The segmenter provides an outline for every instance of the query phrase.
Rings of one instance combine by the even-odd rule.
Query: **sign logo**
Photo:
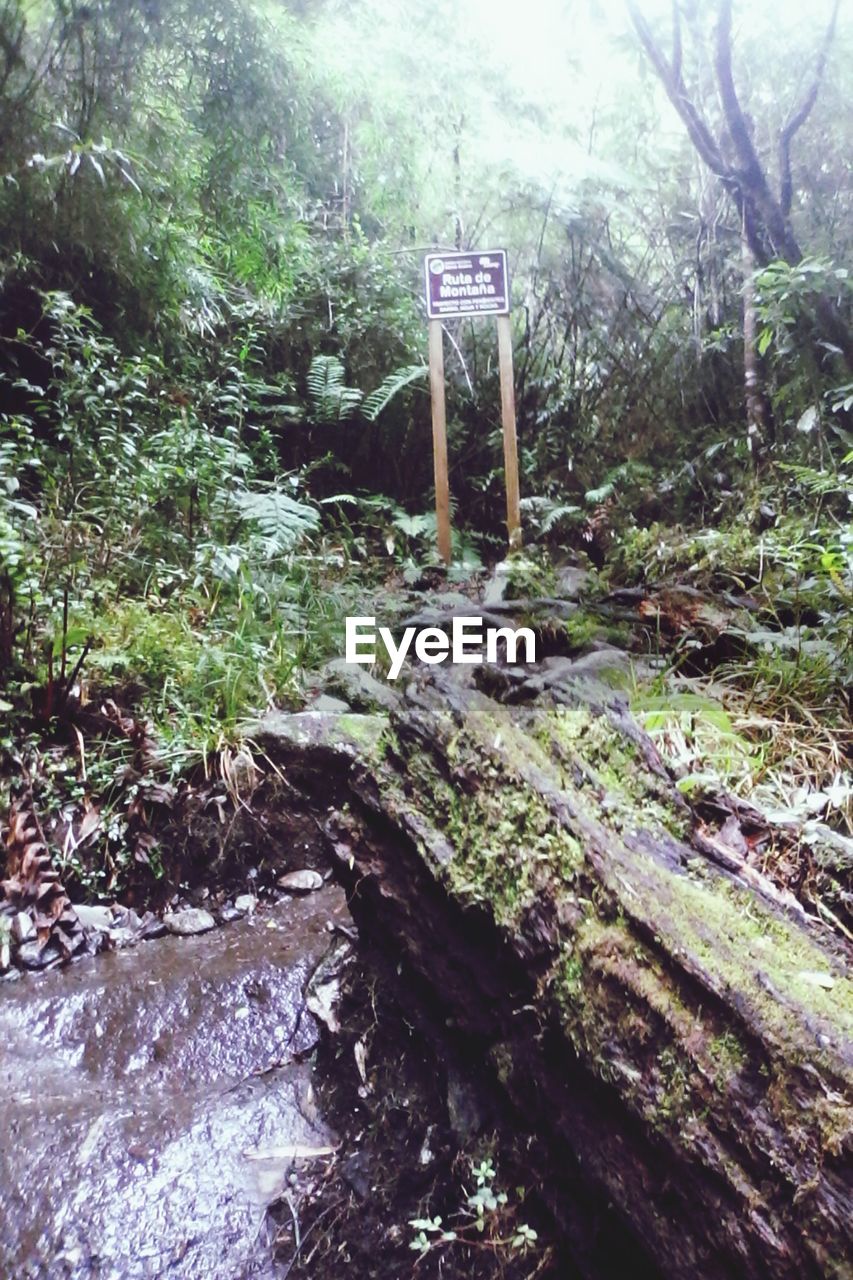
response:
[[[505,249],[472,253],[429,254],[425,259],[425,276],[427,313],[429,320],[481,315],[508,315],[510,308],[508,275]]]

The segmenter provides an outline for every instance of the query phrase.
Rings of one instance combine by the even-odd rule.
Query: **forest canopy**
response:
[[[795,600],[784,621],[821,623],[834,698],[851,650],[842,614],[850,599],[851,309],[851,12],[841,4],[540,0],[528,5],[374,0],[100,0],[2,0],[0,7],[0,379],[0,652],[10,708],[20,696],[50,721],[83,670],[94,681],[139,680],[163,729],[190,722],[215,740],[248,709],[294,696],[304,667],[340,649],[341,614],[360,572],[380,575],[435,557],[422,262],[429,250],[506,246],[509,261],[525,541],[588,556],[615,583],[685,572]],[[462,320],[445,325],[451,483],[459,573],[500,558],[505,544],[500,414],[493,325]]]

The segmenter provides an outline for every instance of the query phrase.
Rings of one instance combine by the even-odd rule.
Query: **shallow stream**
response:
[[[140,1280],[167,1275],[189,1280],[283,1276],[269,1245],[266,1206],[285,1189],[296,1212],[310,1152],[327,1149],[334,1141],[317,1112],[308,1053],[317,1040],[317,1025],[306,1007],[304,991],[334,943],[329,925],[348,920],[343,893],[333,886],[307,897],[293,899],[201,937],[165,938],[81,961],[68,969],[0,984],[0,1273],[5,1280]]]

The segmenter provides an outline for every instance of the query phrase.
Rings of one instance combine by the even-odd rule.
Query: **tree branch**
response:
[[[729,185],[734,179],[734,175],[723,159],[721,152],[707,125],[687,93],[681,75],[681,49],[680,20],[673,42],[673,62],[671,66],[656,42],[636,0],[625,0],[633,24],[642,45],[660,79],[671,102],[687,127],[690,138],[703,160],[715,174]]]
[[[749,127],[740,104],[734,82],[731,58],[731,35],[732,7],[731,0],[721,0],[716,31],[716,50],[715,65],[721,101],[727,128],[734,144],[746,180],[754,187],[766,186],[766,180],[757,154],[753,145]]]
[[[829,22],[819,52],[812,81],[802,102],[783,127],[779,136],[780,206],[785,217],[790,213],[793,189],[790,158],[790,147],[792,139],[806,121],[816,102],[834,34],[841,0],[834,0]]]

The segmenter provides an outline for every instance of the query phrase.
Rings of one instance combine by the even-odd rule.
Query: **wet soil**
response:
[[[535,1153],[507,1120],[498,1096],[491,1094],[476,1066],[455,1053],[450,1039],[437,1025],[427,1029],[425,1009],[400,1002],[398,985],[387,971],[387,959],[365,946],[347,976],[341,1007],[341,1031],[321,1039],[315,1080],[321,1111],[339,1135],[340,1149],[304,1206],[300,1247],[296,1245],[291,1215],[278,1205],[277,1253],[291,1264],[290,1275],[320,1280],[336,1280],[345,1275],[364,1280],[458,1280],[573,1280],[580,1275],[558,1239],[537,1188]],[[473,1167],[490,1160],[496,1172],[494,1191],[507,1194],[507,1204],[488,1218],[484,1232],[476,1230],[466,1197],[477,1188]],[[418,1233],[411,1220],[437,1217],[461,1238],[420,1255],[411,1246]],[[537,1231],[535,1246],[522,1253],[509,1243],[523,1221]]]

